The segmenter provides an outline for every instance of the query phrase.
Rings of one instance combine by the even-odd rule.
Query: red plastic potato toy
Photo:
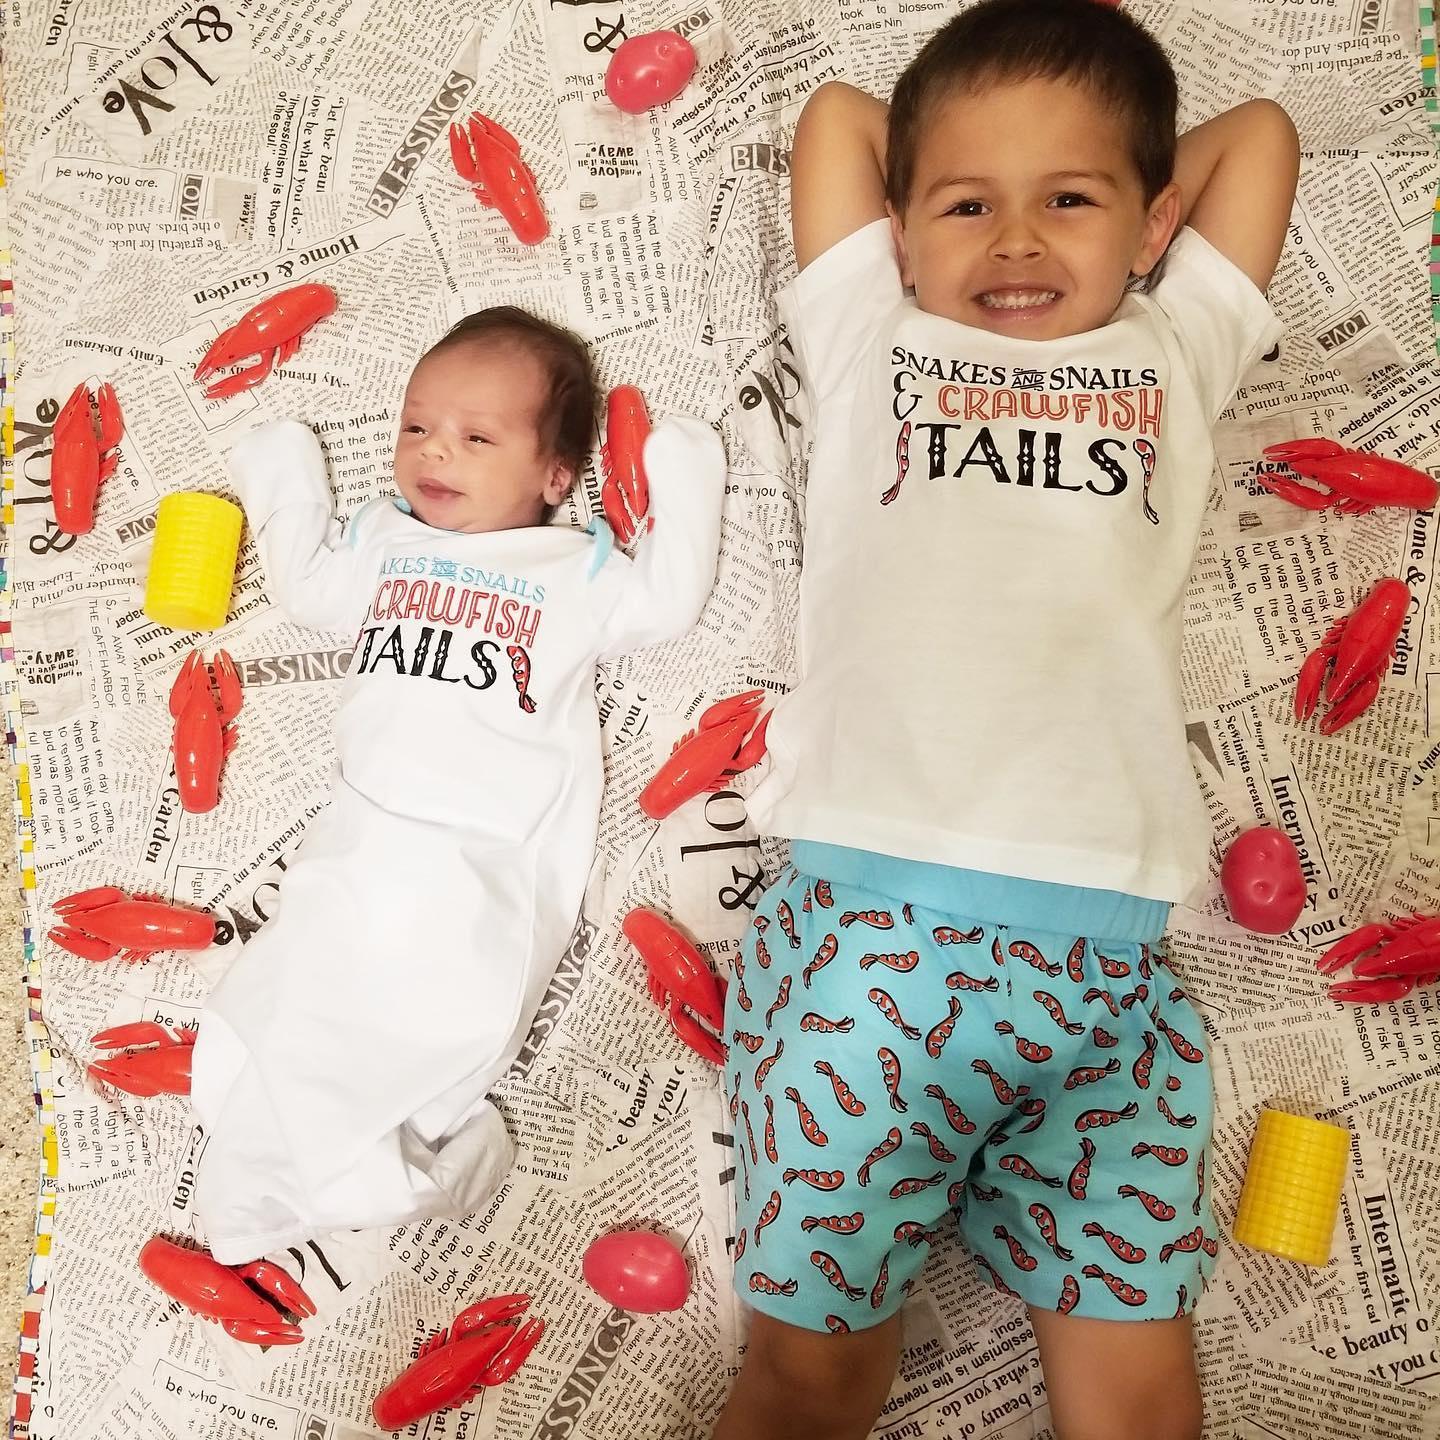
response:
[[[617,108],[628,113],[637,114],[669,102],[683,91],[696,67],[697,59],[693,46],[683,37],[672,30],[659,30],[629,37],[615,52],[607,68],[605,79],[606,94]]]
[[[1260,934],[1285,934],[1294,924],[1304,907],[1307,887],[1297,851],[1289,836],[1275,827],[1260,827],[1244,832],[1233,842],[1222,863],[1221,885],[1234,920],[1246,928]]]
[[[616,1307],[638,1313],[654,1313],[678,1309],[684,1304],[689,1292],[689,1275],[682,1252],[668,1238],[648,1230],[618,1231],[595,1239],[586,1251],[581,1267],[585,1281],[600,1297]]]

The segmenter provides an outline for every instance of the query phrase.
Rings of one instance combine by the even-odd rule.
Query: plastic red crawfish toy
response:
[[[207,1320],[217,1321],[229,1336],[244,1343],[267,1345],[296,1344],[304,1337],[297,1324],[284,1320],[280,1308],[302,1319],[316,1313],[316,1306],[297,1281],[278,1265],[262,1260],[234,1268],[221,1265],[205,1252],[185,1248],[157,1235],[143,1245],[138,1262],[143,1275],[173,1299]],[[263,1298],[247,1281],[258,1287],[267,1298]]]
[[[450,1326],[426,1342],[414,1362],[373,1399],[372,1414],[383,1430],[398,1430],[431,1413],[467,1402],[485,1387],[499,1385],[513,1376],[544,1334],[545,1322],[534,1317],[519,1325],[512,1323],[530,1306],[528,1294],[509,1294],[482,1301],[460,1312]]]
[[[602,448],[603,481],[601,495],[605,518],[617,540],[623,544],[632,540],[649,507],[648,483],[643,462],[643,451],[651,426],[643,394],[634,385],[620,385],[611,390],[607,402],[606,438]]]
[[[1375,699],[1410,606],[1410,593],[1404,582],[1388,576],[1380,580],[1351,614],[1331,627],[1319,647],[1308,656],[1298,676],[1294,707],[1296,718],[1306,720],[1316,709],[1324,675],[1333,660],[1334,668],[1324,694],[1330,706],[1320,725],[1321,734],[1332,734],[1362,714]]]
[[[694,944],[656,910],[641,906],[630,911],[622,922],[622,931],[639,952],[647,968],[647,991],[656,1003],[667,1008],[672,1030],[692,1051],[714,1064],[724,1064],[725,1046],[718,1036],[722,1029],[727,984],[715,976]]]
[[[92,531],[99,486],[114,474],[119,458],[117,449],[124,432],[123,416],[112,385],[103,382],[93,396],[87,381],[77,385],[56,418],[53,429],[50,484],[56,524],[62,532],[77,535]]]
[[[161,1094],[188,1095],[191,1090],[191,1070],[196,1033],[192,1028],[168,1027],[150,1020],[112,1026],[93,1035],[90,1042],[99,1048],[142,1047],[99,1059],[87,1067],[87,1073],[97,1081],[136,1096],[149,1097]]]
[[[1342,514],[1363,514],[1382,506],[1399,506],[1429,510],[1440,495],[1440,482],[1430,475],[1396,461],[1355,449],[1348,449],[1329,439],[1299,439],[1266,447],[1263,453],[1267,461],[1286,465],[1296,473],[1330,488],[1320,491],[1284,475],[1259,471],[1256,478],[1265,489],[1294,504],[1317,511],[1332,507]]]
[[[639,806],[651,819],[662,820],[686,801],[703,792],[722,789],[733,776],[756,765],[766,752],[765,734],[769,718],[768,713],[757,721],[756,713],[763,702],[765,692],[757,688],[715,703],[702,714],[696,731],[689,732],[678,741],[671,754],[639,796]]]
[[[519,142],[502,125],[478,112],[473,112],[465,124],[451,124],[449,131],[451,154],[457,171],[483,205],[498,210],[521,243],[532,246],[545,239],[550,230],[533,172],[521,157]]]
[[[117,958],[137,960],[162,950],[202,950],[213,943],[216,925],[214,916],[148,897],[132,898],[115,886],[104,886],[72,894],[57,901],[54,908],[64,923],[48,932],[50,940],[68,951],[92,962]]]
[[[243,700],[239,675],[232,658],[223,650],[217,652],[213,665],[207,665],[200,650],[195,649],[185,661],[170,691],[169,708],[175,720],[173,743],[176,773],[182,808],[191,813],[205,813],[218,804],[220,769],[238,737],[230,723],[238,713]]]
[[[325,284],[309,283],[296,286],[262,300],[245,312],[236,323],[225,330],[211,343],[194,374],[199,383],[215,372],[256,355],[260,357],[256,364],[208,384],[204,393],[207,399],[224,399],[261,383],[277,364],[284,364],[295,354],[309,328],[336,310],[338,301],[335,291]]]
[[[1352,980],[1331,985],[1329,993],[1332,998],[1345,1001],[1381,1003],[1403,999],[1418,986],[1427,986],[1440,981],[1440,915],[1413,914],[1403,921],[1373,923],[1359,928],[1327,950],[1318,961],[1320,973],[1330,975],[1353,962]]]

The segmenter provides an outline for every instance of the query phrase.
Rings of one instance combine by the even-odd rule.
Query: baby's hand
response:
[[[720,438],[710,426],[693,416],[679,413],[668,416],[652,430],[645,442],[643,456],[645,469],[653,500],[657,491],[663,491],[674,485],[703,488],[722,488],[726,474],[726,457]]]

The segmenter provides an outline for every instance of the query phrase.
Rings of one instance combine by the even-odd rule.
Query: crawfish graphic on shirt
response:
[[[358,636],[352,670],[355,675],[390,673],[486,690],[493,686],[507,663],[520,710],[533,715],[538,704],[531,694],[531,652],[543,617],[544,586],[530,579],[457,563],[439,556],[402,556],[388,559]]]
[[[1149,496],[1161,426],[1163,396],[1155,370],[1072,365],[1041,370],[922,355],[897,345],[891,348],[892,414],[897,421],[894,480],[880,496],[880,505],[895,503],[910,472],[929,482],[980,481],[1111,498],[1124,496],[1138,480],[1141,507],[1148,522],[1161,523]]]

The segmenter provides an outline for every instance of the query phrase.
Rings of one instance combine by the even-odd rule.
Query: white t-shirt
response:
[[[850,235],[806,268],[781,298],[812,394],[815,439],[808,481],[797,686],[777,704],[768,733],[772,767],[749,801],[755,824],[770,832],[948,865],[1170,900],[1191,898],[1206,879],[1210,829],[1188,756],[1179,680],[1181,609],[1214,466],[1211,428],[1245,371],[1281,332],[1265,298],[1244,274],[1189,228],[1177,235],[1153,291],[1127,295],[1106,327],[1053,341],[1012,340],[921,311],[902,290],[887,221]]]

